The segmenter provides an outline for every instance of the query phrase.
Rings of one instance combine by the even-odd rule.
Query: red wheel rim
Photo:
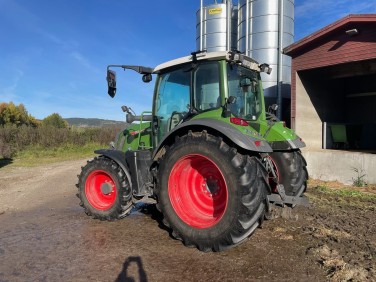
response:
[[[87,199],[94,208],[98,210],[107,210],[112,207],[115,202],[116,198],[116,186],[112,178],[109,174],[104,171],[96,170],[89,174],[86,181],[85,186],[85,191]]]
[[[277,182],[275,182],[274,177],[272,172],[269,172],[269,184],[273,192],[277,192],[277,185],[279,182],[280,178],[280,174],[277,166],[273,159],[269,156],[268,158],[270,159],[272,166],[272,168],[270,169],[274,170],[275,174],[276,174],[276,178]]]
[[[171,203],[175,211],[181,220],[192,227],[201,228],[208,228],[213,226],[220,221],[224,214],[227,206],[228,196],[228,192],[226,182],[218,166],[208,158],[204,156],[196,154],[191,154],[179,159],[174,165],[170,174],[168,182],[168,192]]]

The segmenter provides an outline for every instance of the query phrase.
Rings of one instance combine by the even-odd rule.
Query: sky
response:
[[[154,80],[148,84],[142,83],[140,75],[135,72],[117,69],[117,93],[114,99],[107,95],[106,72],[107,65],[112,64],[140,65],[152,67],[169,60],[187,55],[196,49],[196,12],[200,5],[200,0],[163,0],[157,1],[101,0],[0,0],[0,102],[11,102],[24,104],[29,113],[38,119],[42,119],[53,113],[58,113],[65,118],[76,117],[124,120],[125,116],[120,107],[126,104],[138,113],[144,110],[151,110]],[[295,0],[295,42],[304,37],[349,14],[376,13],[376,0]],[[215,2],[207,0],[203,3],[210,4]]]

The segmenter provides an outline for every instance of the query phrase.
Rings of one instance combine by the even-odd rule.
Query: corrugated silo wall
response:
[[[220,4],[214,4],[203,7],[203,12],[200,8],[196,14],[196,50],[207,50],[208,52],[234,50],[237,49],[237,41],[238,11],[236,6],[233,6],[229,3],[224,3]],[[200,40],[202,40],[202,46],[200,46]],[[230,35],[228,32],[230,29]]]
[[[282,54],[283,48],[293,43],[294,37],[294,0],[239,0],[238,9],[239,9],[238,18],[238,50],[257,60],[260,63],[267,63],[273,68],[272,75],[262,74],[263,85],[265,93],[266,106],[276,103],[280,104],[281,113],[278,114],[285,120],[289,122],[291,86],[291,58]]]

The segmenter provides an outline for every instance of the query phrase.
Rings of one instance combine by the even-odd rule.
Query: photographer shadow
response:
[[[121,272],[118,276],[115,282],[133,282],[137,281],[142,282],[147,282],[147,276],[145,270],[144,270],[142,261],[141,257],[137,256],[129,256],[125,261],[123,265],[123,268]],[[133,275],[129,273],[130,267],[134,267],[134,265],[137,269],[138,275],[138,279],[136,279]]]

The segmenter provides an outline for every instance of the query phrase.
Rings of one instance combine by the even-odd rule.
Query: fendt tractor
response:
[[[270,73],[271,69],[267,64],[260,64],[251,58],[236,52],[200,52],[164,63],[154,68],[125,65],[108,65],[107,70],[108,94],[113,98],[116,93],[116,73],[111,69],[115,67],[133,70],[141,74],[143,82],[150,82],[153,75],[157,75],[151,111],[137,114],[129,107],[123,105],[122,109],[126,114],[126,127],[111,144],[110,148],[95,151],[98,156],[88,162],[82,169],[77,186],[80,204],[88,215],[101,220],[115,220],[127,216],[137,202],[154,202],[163,216],[163,222],[168,228],[172,237],[180,240],[187,246],[194,246],[203,251],[220,251],[245,241],[268,216],[272,205],[291,207],[308,204],[304,195],[308,174],[305,161],[299,148],[306,146],[298,135],[275,117],[276,105],[271,106],[266,112],[260,72]]]

